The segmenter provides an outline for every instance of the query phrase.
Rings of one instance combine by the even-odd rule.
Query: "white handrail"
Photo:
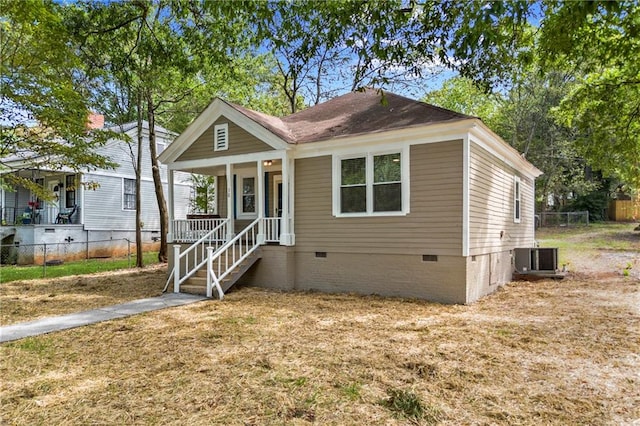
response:
[[[224,296],[220,283],[230,272],[259,247],[260,244],[257,237],[259,225],[263,219],[257,218],[241,232],[217,250],[208,249],[207,264],[207,284],[206,293],[207,297],[212,297],[213,291],[213,286],[215,285],[220,301]]]
[[[225,240],[227,233],[228,219],[224,219],[213,229],[205,234],[182,253],[179,252],[179,246],[174,246],[178,249],[175,253],[174,258],[174,267],[169,277],[169,281],[173,275],[174,285],[174,292],[179,292],[179,288],[181,284],[196,273],[207,261],[208,253],[208,249],[217,250],[222,247],[226,246],[226,244],[222,244]],[[184,262],[185,270],[183,275],[181,268],[182,262]]]

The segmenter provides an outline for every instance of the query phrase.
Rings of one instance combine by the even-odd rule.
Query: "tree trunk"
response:
[[[163,188],[157,155],[155,125],[155,112],[151,93],[149,91],[146,93],[147,101],[147,118],[149,126],[149,144],[151,160],[151,166],[160,221],[160,246],[158,256],[159,262],[164,263],[168,262],[167,247],[168,219],[168,214],[166,201]]]
[[[143,133],[142,110],[142,98],[140,93],[137,94],[137,141],[138,145],[137,147],[136,178],[136,249],[136,267],[140,268],[144,267],[142,236],[141,230],[142,226],[141,215],[141,175],[142,161]]]

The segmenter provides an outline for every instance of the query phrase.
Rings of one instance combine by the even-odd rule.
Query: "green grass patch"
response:
[[[359,400],[361,396],[361,392],[362,386],[359,382],[355,382],[340,386],[343,393],[349,400],[354,401]]]
[[[640,245],[640,233],[634,230],[636,224],[622,223],[595,223],[588,226],[576,227],[566,228],[568,227],[541,228],[536,231],[536,238],[540,243],[542,247],[549,247],[570,248],[573,250],[589,250],[606,249],[632,251],[638,249]]]
[[[570,263],[571,257],[570,253],[585,255],[595,255],[602,250],[629,251],[640,251],[640,232],[634,230],[636,224],[626,223],[598,222],[588,226],[570,227],[549,227],[541,228],[536,231],[536,238],[541,247],[559,247],[559,265]]]
[[[126,258],[112,258],[108,259],[92,259],[70,262],[59,265],[46,266],[46,268],[41,265],[31,266],[25,266],[3,265],[0,269],[0,283],[21,280],[40,279],[44,277],[49,278],[61,277],[75,275],[81,275],[129,268],[129,260]],[[158,252],[148,252],[143,254],[144,264],[149,265],[158,263]],[[131,256],[131,266],[135,268],[136,260],[136,256]]]
[[[387,389],[388,398],[382,403],[391,411],[398,416],[406,418],[415,421],[421,421],[426,424],[437,424],[441,419],[442,415],[440,410],[436,407],[424,404],[416,394],[411,391],[399,389]]]
[[[47,356],[53,353],[53,343],[50,338],[42,337],[37,338],[30,337],[23,339],[16,342],[13,342],[9,344],[10,347],[14,347],[21,350],[36,354],[40,356]]]

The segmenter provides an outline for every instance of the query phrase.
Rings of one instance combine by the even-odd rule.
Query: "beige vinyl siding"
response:
[[[469,247],[470,255],[489,253],[517,247],[527,247],[533,244],[534,187],[532,180],[520,174],[516,171],[475,143],[471,143],[469,169]],[[521,223],[514,223],[514,175],[521,178]]]
[[[332,160],[330,156],[296,160],[295,230],[297,251],[316,251],[362,253],[461,255],[462,247],[462,140],[438,143],[412,146],[410,152],[410,214],[403,216],[354,217],[337,218],[332,215]]]
[[[217,120],[200,136],[193,143],[177,160],[178,161],[212,158],[261,152],[272,150],[273,148],[267,144],[261,141],[223,116]],[[214,151],[214,126],[218,124],[223,124],[228,122],[228,134],[229,146],[228,150],[218,151]]]

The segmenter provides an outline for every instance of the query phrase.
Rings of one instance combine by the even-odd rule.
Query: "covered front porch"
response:
[[[166,286],[173,284],[174,292],[188,291],[204,293],[211,298],[215,292],[220,299],[229,287],[260,258],[260,245],[292,246],[296,242],[293,230],[293,185],[294,163],[285,150],[229,157],[189,161],[184,164],[176,163],[170,166],[168,200],[170,224],[168,242],[173,245],[169,263],[170,272]],[[173,190],[174,173],[179,171],[214,177],[212,203],[206,210],[193,205],[186,217],[176,217]],[[200,189],[194,187],[194,198]]]
[[[35,170],[22,170],[17,172],[13,172],[18,179],[13,180],[25,183],[21,185],[16,185],[11,188],[0,188],[0,216],[2,226],[31,225],[82,224],[82,210],[81,203],[83,196],[81,181],[82,175],[78,173],[71,173]],[[50,195],[45,199],[36,193],[35,187]]]
[[[224,235],[218,235],[219,238],[230,239],[258,218],[259,231],[256,237],[260,243],[275,243],[286,246],[294,245],[293,220],[293,162],[280,152],[277,156],[271,152],[260,155],[253,155],[253,162],[244,159],[195,168],[170,170],[168,198],[170,226],[168,237],[169,243],[194,243],[210,230],[224,228]],[[205,211],[192,204],[186,217],[175,217],[175,210],[173,191],[174,171],[180,171],[215,177],[213,188],[214,193],[212,205]],[[193,199],[200,188],[194,188]],[[211,159],[211,163],[221,162]]]

